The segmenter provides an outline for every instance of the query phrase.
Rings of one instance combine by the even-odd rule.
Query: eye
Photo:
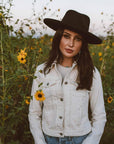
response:
[[[82,38],[81,38],[77,36],[75,38],[76,41],[82,41]]]
[[[63,37],[67,39],[69,39],[71,37],[67,34],[63,34]]]

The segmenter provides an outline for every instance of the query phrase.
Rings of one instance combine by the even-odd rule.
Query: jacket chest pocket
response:
[[[76,90],[78,86],[78,84],[74,81],[72,81],[71,84],[70,91],[71,89],[71,94],[70,94],[72,97],[71,101],[72,99],[72,104],[73,102],[75,106],[77,102],[78,107],[79,106],[81,106],[86,105],[84,104],[88,101],[89,95],[88,96],[89,92],[90,91],[83,89],[85,90]]]
[[[58,82],[54,81],[47,80],[43,82],[43,90],[46,96],[47,97],[56,95],[55,89],[56,90],[57,83]]]
[[[51,79],[45,79],[43,82],[43,91],[45,95],[46,98],[48,99],[52,99],[53,100],[54,98],[54,101],[57,97],[61,96],[61,88],[58,80],[53,79],[49,80]]]

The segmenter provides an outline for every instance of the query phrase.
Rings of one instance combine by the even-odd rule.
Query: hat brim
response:
[[[53,19],[49,18],[45,18],[44,21],[45,24],[52,29],[56,31],[60,28],[68,28],[73,30],[73,31],[78,33],[83,36],[85,40],[87,40],[88,43],[93,44],[101,44],[102,42],[102,40],[100,38],[93,34],[89,32],[84,32],[78,29],[70,27],[71,26],[67,25],[64,23],[58,20]]]

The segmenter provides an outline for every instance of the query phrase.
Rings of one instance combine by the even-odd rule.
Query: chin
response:
[[[64,58],[73,59],[74,56],[71,56],[65,55]]]

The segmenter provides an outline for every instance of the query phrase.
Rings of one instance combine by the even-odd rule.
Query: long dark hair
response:
[[[77,79],[78,85],[77,89],[85,89],[90,90],[91,88],[93,76],[93,72],[94,68],[93,64],[88,48],[88,44],[83,38],[81,50],[80,54],[78,54],[78,55],[74,57],[74,61],[75,60],[77,61],[78,71],[78,75]],[[53,38],[52,44],[52,48],[50,52],[49,57],[46,63],[45,64],[44,71],[45,75],[47,70],[49,73],[49,70],[51,66],[55,59],[56,61],[57,59],[57,63],[60,63],[60,61],[62,57],[62,55],[59,48],[60,41],[63,34],[64,29],[61,29],[57,30]]]

